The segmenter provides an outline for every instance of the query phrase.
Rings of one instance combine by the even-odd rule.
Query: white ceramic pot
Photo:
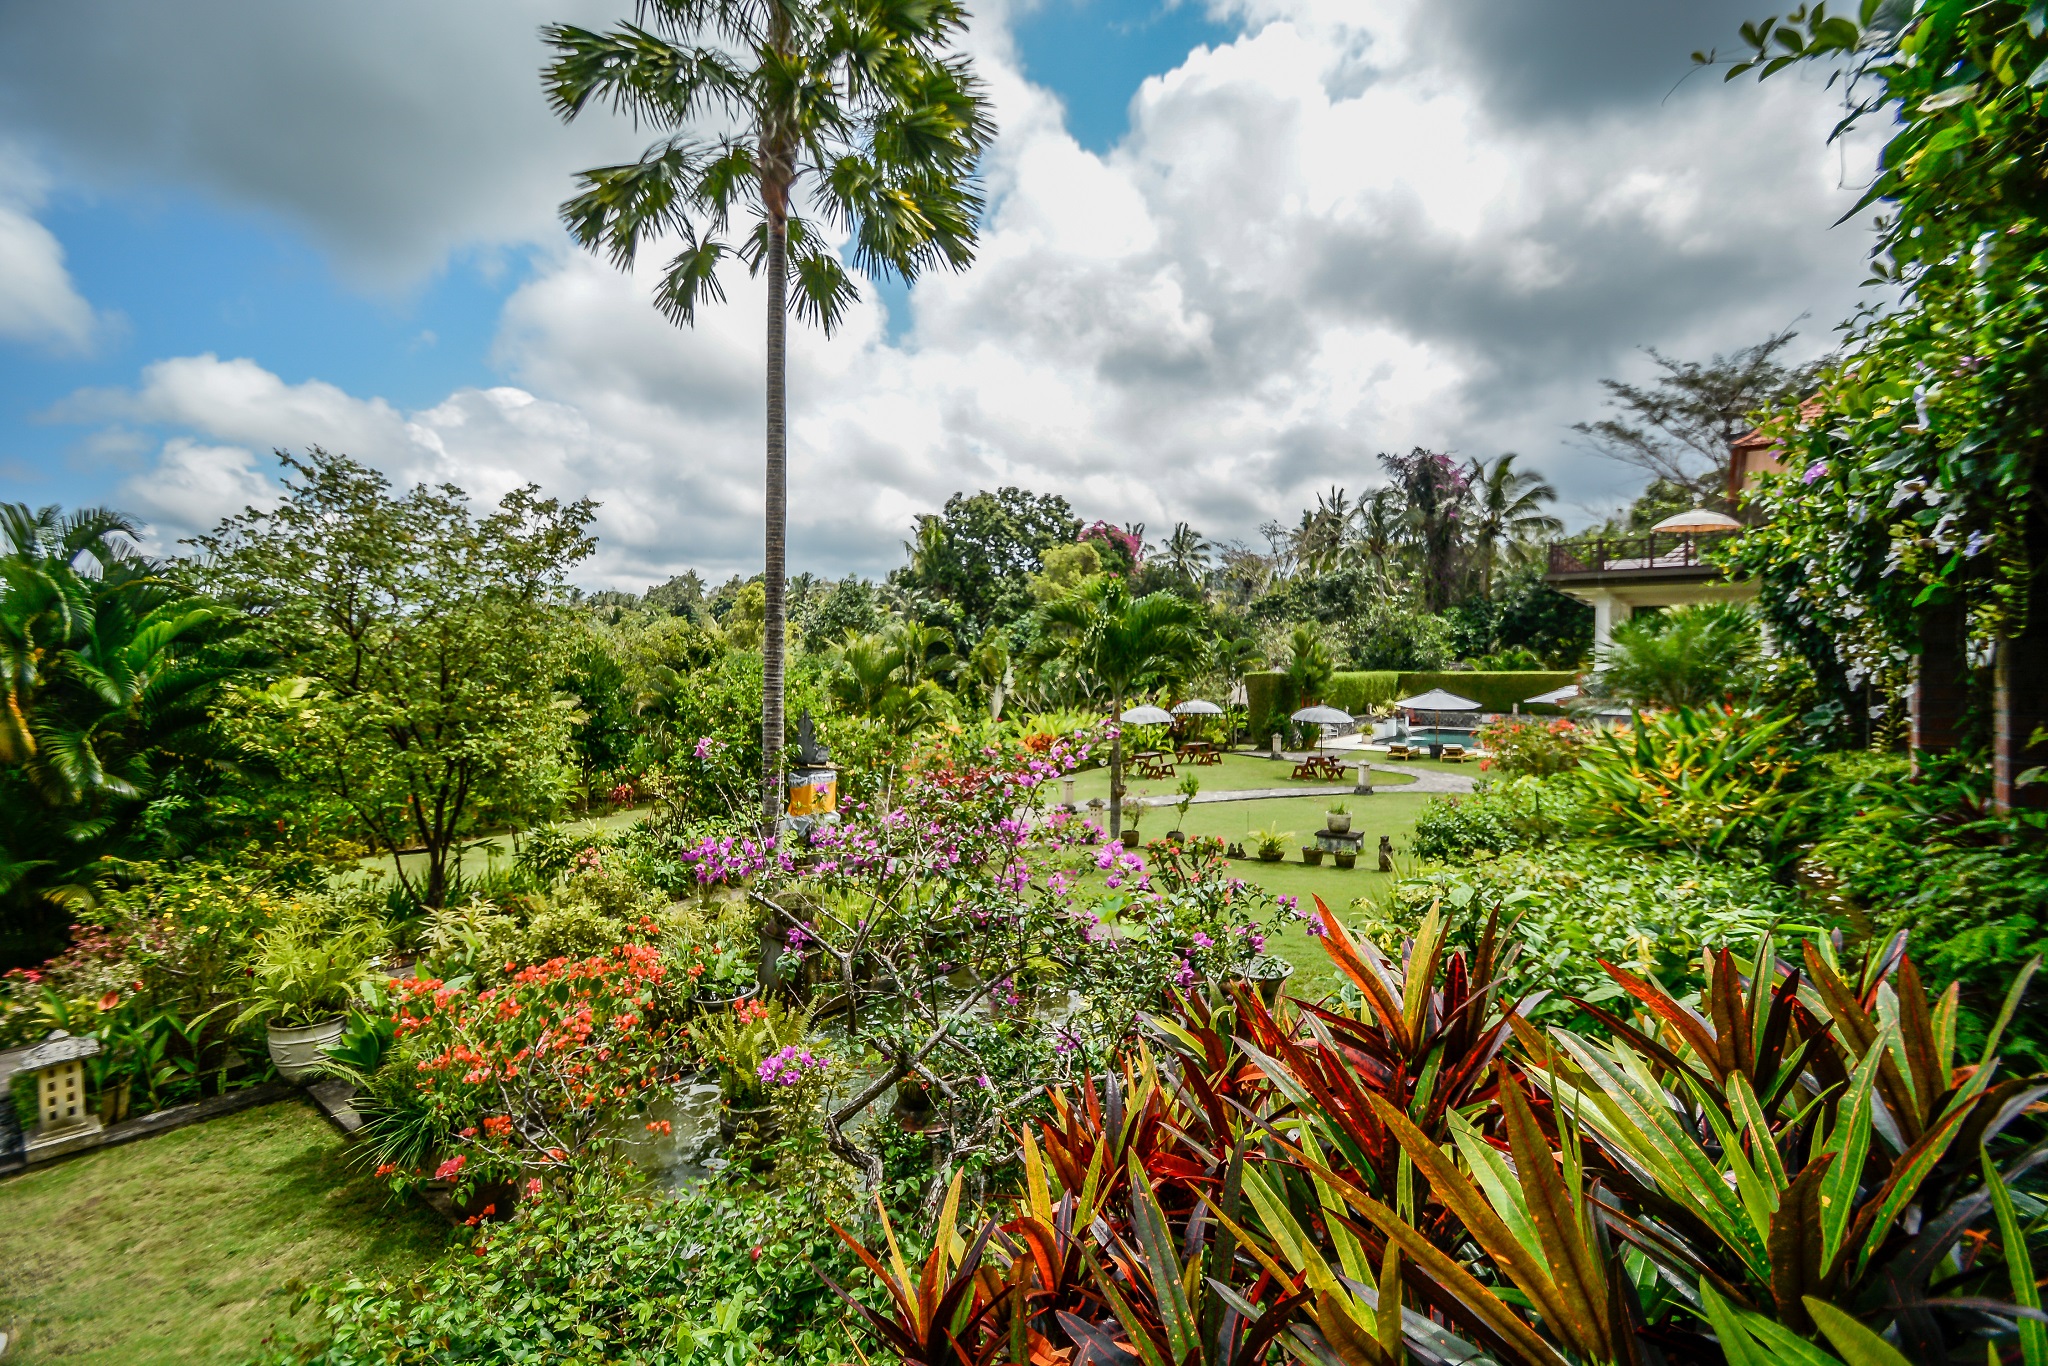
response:
[[[1347,813],[1326,812],[1326,829],[1332,833],[1348,833],[1351,827],[1352,816]]]
[[[279,1074],[287,1080],[297,1082],[325,1059],[325,1050],[340,1040],[346,1026],[346,1017],[338,1017],[311,1026],[292,1028],[269,1027],[267,1038],[269,1054]]]

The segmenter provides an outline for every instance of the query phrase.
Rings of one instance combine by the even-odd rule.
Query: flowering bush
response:
[[[1543,720],[1531,717],[1505,716],[1484,724],[1477,733],[1476,742],[1486,753],[1479,763],[1482,770],[1509,776],[1544,776],[1571,771],[1585,754],[1589,737],[1588,729],[1565,717]]]
[[[444,1181],[510,1180],[532,1169],[573,1162],[594,1148],[607,1125],[642,1106],[650,1086],[677,1077],[678,1027],[650,1015],[667,970],[654,946],[638,940],[586,959],[560,958],[513,972],[503,986],[480,990],[435,979],[398,981],[393,1006],[394,1052],[368,1089],[365,1133],[380,1159],[379,1170],[401,1187],[430,1174]],[[638,928],[643,938],[656,928],[648,921]]]

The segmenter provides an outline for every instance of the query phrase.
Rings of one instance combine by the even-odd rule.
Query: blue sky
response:
[[[1626,501],[1640,479],[1575,447],[1571,423],[1600,415],[1603,376],[1640,376],[1647,345],[1689,357],[1745,345],[1806,314],[1811,352],[1855,303],[1864,238],[1831,226],[1853,194],[1826,139],[1834,97],[1791,76],[1763,89],[1678,80],[1691,49],[1727,42],[1744,0],[1666,6],[1599,0],[1503,7],[1493,0],[985,0],[969,42],[1002,129],[985,165],[993,202],[971,270],[890,289],[830,341],[799,328],[791,356],[794,566],[879,573],[898,561],[908,525],[954,492],[1011,483],[1065,495],[1080,514],[1249,542],[1335,484],[1357,492],[1382,478],[1375,453],[1421,445],[1478,458],[1513,449],[1562,488],[1567,518],[1584,522]],[[760,343],[753,281],[729,278],[730,303],[684,333],[659,322],[646,302],[649,283],[568,248],[553,214],[578,168],[636,155],[642,136],[602,113],[564,129],[539,98],[539,23],[615,21],[621,0],[363,0],[348,9],[246,0],[76,0],[72,6],[0,6],[0,500],[113,503],[142,517],[162,547],[272,492],[270,447],[346,449],[400,479],[451,480],[487,499],[524,480],[603,503],[588,583],[637,587],[688,566],[719,576],[759,562]]]
[[[0,498],[73,504],[107,497],[127,463],[84,448],[79,424],[48,418],[51,407],[78,389],[124,387],[150,359],[203,353],[252,358],[290,384],[317,379],[409,409],[428,406],[455,388],[503,382],[491,349],[504,301],[532,275],[530,250],[459,250],[423,280],[392,289],[350,280],[307,235],[282,215],[224,204],[190,191],[147,184],[91,188],[60,183],[39,220],[60,242],[76,289],[107,319],[99,342],[87,356],[56,354],[35,346],[9,346],[0,373]],[[1084,147],[1104,153],[1127,132],[1129,102],[1145,77],[1173,69],[1199,44],[1228,41],[1237,27],[1213,21],[1195,2],[1144,9],[1107,0],[1047,0],[1013,29],[1026,73],[1064,102],[1069,130]],[[903,288],[891,281],[880,288],[898,336],[907,318]]]

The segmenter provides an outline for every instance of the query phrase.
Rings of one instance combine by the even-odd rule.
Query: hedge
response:
[[[1577,675],[1571,671],[1473,671],[1408,672],[1401,674],[1396,699],[1414,696],[1433,689],[1441,689],[1477,702],[1483,712],[1509,713],[1527,698],[1576,682]],[[1524,707],[1525,711],[1548,710]]]
[[[1527,698],[1575,682],[1576,674],[1570,671],[1471,671],[1349,671],[1335,673],[1324,691],[1324,702],[1356,714],[1387,706],[1400,699],[1439,688],[1478,702],[1483,712],[1509,713]],[[1287,731],[1286,717],[1299,708],[1295,687],[1283,672],[1260,671],[1246,675],[1248,732],[1256,744],[1276,730]],[[1555,707],[1526,707],[1525,712],[1555,714]]]

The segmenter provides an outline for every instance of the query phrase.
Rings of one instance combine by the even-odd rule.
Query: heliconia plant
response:
[[[2032,1193],[2048,1142],[2022,1148],[2016,1134],[2036,1128],[2048,1078],[1999,1076],[1998,1029],[1973,1064],[1957,1060],[1954,991],[1930,999],[1901,940],[1883,944],[1852,968],[1832,941],[1810,943],[1788,964],[1766,943],[1749,963],[1710,950],[1697,999],[1610,965],[1635,1014],[1579,1002],[1606,1034],[1540,1028],[1495,989],[1509,935],[1489,922],[1471,952],[1447,952],[1446,921],[1432,912],[1394,962],[1318,905],[1324,950],[1355,991],[1319,1003],[1285,1000],[1271,1009],[1244,987],[1181,999],[1121,1061],[1119,1073],[1053,1091],[1049,1120],[1018,1137],[1024,1188],[1015,1213],[970,1243],[942,1222],[946,1254],[924,1294],[961,1326],[943,1360],[1158,1366],[1249,1366],[1278,1350],[1310,1366],[1492,1361],[1502,1366],[1645,1366],[1662,1360],[1822,1366],[1934,1366],[1987,1340],[1993,1359],[2048,1366],[2048,1322],[2035,1281],[2041,1205]],[[885,1337],[904,1360],[935,1361],[929,1314]],[[943,1293],[978,1276],[973,1308]]]

